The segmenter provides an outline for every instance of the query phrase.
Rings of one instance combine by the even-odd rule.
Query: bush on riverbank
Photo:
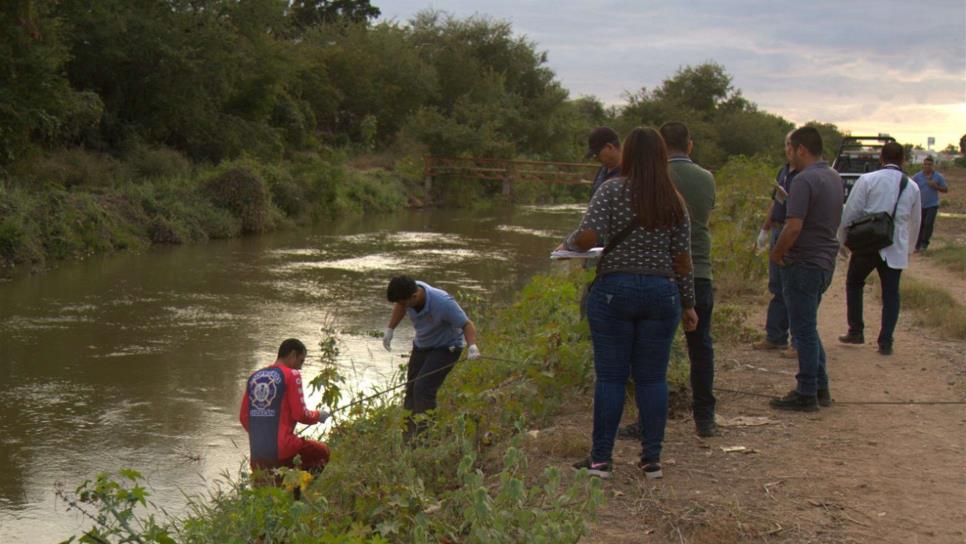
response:
[[[153,244],[176,244],[228,238],[241,234],[267,232],[286,225],[342,215],[397,210],[405,206],[410,195],[419,190],[416,184],[386,170],[350,171],[343,166],[343,158],[335,157],[332,162],[315,155],[268,165],[247,159],[225,162],[218,166],[192,168],[190,162],[173,150],[152,149],[132,154],[131,159],[123,161],[90,152],[53,153],[31,166],[21,165],[0,183],[0,267],[26,264],[41,267],[58,260],[80,258],[121,249],[144,249]]]

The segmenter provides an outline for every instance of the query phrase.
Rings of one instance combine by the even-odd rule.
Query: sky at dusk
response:
[[[621,104],[626,93],[655,87],[681,67],[715,60],[733,76],[733,84],[761,108],[800,124],[813,119],[833,123],[854,134],[890,133],[903,143],[926,145],[927,136],[935,136],[937,149],[958,141],[966,131],[966,0],[892,1],[844,1],[674,0],[665,2],[612,0],[501,0],[485,1],[373,0],[382,11],[381,19],[404,23],[421,10],[435,9],[460,18],[476,15],[511,21],[515,32],[535,42],[538,50],[548,52],[548,64],[573,97],[593,95],[610,105]]]

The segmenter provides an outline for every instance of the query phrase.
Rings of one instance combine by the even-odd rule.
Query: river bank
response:
[[[441,178],[429,194],[423,187],[421,156],[349,156],[343,151],[304,153],[273,164],[245,159],[222,162],[216,166],[192,163],[172,149],[143,149],[124,160],[76,149],[51,153],[0,178],[0,276],[48,269],[57,263],[121,251],[142,251],[152,246],[189,244],[266,233],[338,218],[427,207],[460,208],[484,207],[508,202],[498,183]],[[522,184],[511,200],[518,204],[586,201],[587,188]]]

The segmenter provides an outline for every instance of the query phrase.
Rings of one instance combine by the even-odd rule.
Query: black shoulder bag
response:
[[[846,226],[846,235],[845,246],[855,253],[871,253],[892,245],[895,225],[894,219],[901,196],[909,181],[906,175],[902,174],[899,192],[892,213],[884,212],[866,213]]]

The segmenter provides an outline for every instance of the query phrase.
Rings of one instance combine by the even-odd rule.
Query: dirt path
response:
[[[664,457],[665,479],[653,483],[644,480],[634,466],[640,445],[620,440],[614,453],[616,473],[604,486],[607,501],[585,542],[609,543],[667,542],[710,543],[745,542],[966,543],[966,405],[860,405],[847,402],[886,400],[962,400],[966,378],[966,342],[944,341],[911,326],[912,320],[900,318],[893,357],[880,356],[872,346],[842,346],[834,339],[845,331],[844,266],[840,266],[820,311],[820,331],[828,353],[832,396],[838,403],[815,414],[782,413],[770,409],[765,398],[720,392],[718,412],[721,424],[745,415],[765,424],[725,426],[720,436],[702,441],[693,434],[690,417],[669,421]],[[797,363],[742,347],[718,346],[718,386],[773,395],[783,394],[793,387]],[[533,440],[535,453],[550,454],[545,462],[564,467],[587,452],[591,427],[589,400]],[[876,297],[867,296],[867,328],[877,330],[879,306]],[[755,323],[764,323],[763,306],[753,317]],[[726,453],[723,448],[745,446],[745,452]]]

